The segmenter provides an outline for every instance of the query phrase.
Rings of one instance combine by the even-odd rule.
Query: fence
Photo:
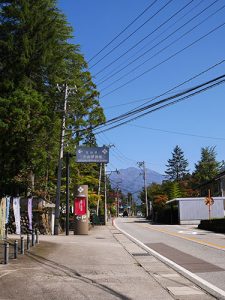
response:
[[[39,237],[37,229],[35,232],[34,230],[30,232],[24,237],[25,236],[20,236],[20,239],[14,239],[6,237],[4,240],[0,241],[0,263],[3,264],[8,264],[11,259],[17,259],[19,255],[24,255],[25,251],[29,251],[30,247],[34,247],[37,244],[39,244]]]

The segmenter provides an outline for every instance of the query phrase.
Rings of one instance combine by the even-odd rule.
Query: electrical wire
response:
[[[145,126],[143,126],[135,124],[129,124],[129,126],[145,129],[148,129],[154,131],[165,133],[169,133],[178,135],[182,135],[187,136],[201,138],[207,139],[218,140],[225,141],[225,138],[219,137],[206,136],[194,134],[190,134],[181,132],[166,130],[162,129],[152,128]]]
[[[129,111],[128,112],[113,118],[105,122],[92,127],[90,129],[94,130],[97,129],[101,129],[101,128],[116,122],[118,122],[133,115],[148,109],[152,107],[162,103],[166,101],[168,101],[180,96],[184,95],[184,94],[194,90],[195,89],[199,88],[216,80],[221,77],[217,77],[213,79],[204,83],[191,88],[187,89],[184,91],[159,101],[152,104],[146,105],[141,105]],[[181,86],[190,81],[211,70],[221,64],[225,62],[225,60],[223,60],[219,62],[210,67],[194,76],[161,94],[150,101],[147,101],[145,104],[157,99],[163,96],[169,92],[176,89],[176,88]],[[78,130],[81,135],[83,131],[84,132],[90,128],[85,128],[87,129],[82,129]],[[72,129],[66,129],[69,130],[74,130]]]
[[[89,69],[91,69],[95,66],[110,54],[120,46],[126,41],[139,30],[150,21],[157,15],[168,5],[173,1],[175,0],[170,0],[162,7],[153,15],[149,18],[134,31],[130,34],[117,45],[113,48],[106,54],[93,65],[92,66],[91,65]]]
[[[106,94],[105,94],[100,98],[103,98],[123,87],[134,81],[138,79],[144,75],[155,69],[163,64],[176,56],[189,48],[202,40],[219,29],[225,25],[225,21],[223,23],[214,28],[202,36],[197,39],[178,51],[168,57],[155,65],[149,69],[148,69],[139,75],[133,78],[116,88]],[[114,84],[122,79],[126,76],[132,73],[137,69],[143,65],[148,61],[157,55],[165,50],[176,42],[178,41],[190,32],[195,29],[208,19],[211,15],[205,19],[196,26],[189,30],[177,39],[159,51],[141,64],[134,68],[118,79],[114,81],[109,85],[100,91],[101,92],[106,89],[107,89]],[[218,9],[217,12],[219,11]]]
[[[118,119],[120,119],[125,116],[131,115],[135,113],[139,112],[139,108],[146,107],[145,105],[165,95],[183,85],[204,74],[218,66],[224,63],[225,61],[225,60],[223,60],[217,63],[205,70],[192,77],[176,86],[159,95],[155,97],[149,101],[147,101],[141,105],[140,105],[126,113],[116,117]],[[178,93],[182,93],[185,91],[182,91]]]
[[[184,14],[177,20],[169,26],[159,34],[157,36],[142,47],[131,56],[129,58],[128,57],[124,63],[120,63],[120,65],[111,70],[111,72],[105,75],[99,79],[99,82],[103,81],[105,78],[109,77],[112,73],[116,71],[124,65],[127,64],[128,61],[133,60],[133,59],[135,56],[140,54],[140,50],[141,51],[147,47],[150,44],[156,40],[171,28],[177,23],[181,20],[184,20],[185,17],[193,11],[195,11],[198,6],[205,1],[203,0],[202,0]]]
[[[155,48],[175,34],[198,17],[213,5],[220,0],[215,0],[212,4],[208,5],[205,9],[198,13],[189,20],[175,30],[160,41],[147,50],[143,53],[120,69],[109,76],[96,84],[100,85],[107,81],[128,67],[129,67],[134,63],[143,57]],[[184,33],[179,37],[158,51],[153,55],[142,63],[115,81],[103,89],[102,90],[102,91],[106,89],[123,78],[139,68],[143,65],[148,61],[155,57],[167,49],[172,45],[173,45],[177,42],[182,38],[194,30],[199,26],[201,25],[214,15],[222,10],[225,6],[224,4],[223,6],[218,9],[210,15],[208,16],[198,24],[193,27]]]
[[[203,88],[198,91],[196,91],[179,99],[166,104],[162,105],[161,106],[146,112],[140,115],[128,120],[118,124],[94,133],[97,134],[119,127],[137,119],[161,109],[165,108],[169,106],[185,100],[196,95],[214,87],[215,87],[225,82],[225,74],[221,76],[220,77],[220,81],[215,83],[211,83],[211,85],[207,87]],[[164,99],[165,100],[157,101],[162,103],[168,101]],[[216,80],[214,80],[210,82],[214,82]],[[156,105],[160,104],[158,103],[159,104],[154,104]],[[189,90],[188,92],[190,92]]]
[[[178,85],[157,96],[153,99],[144,103],[144,104],[140,105],[134,109],[131,110],[127,112],[109,120],[102,124],[103,126],[113,122],[121,120],[127,117],[142,111],[143,110],[150,108],[158,102],[156,102],[153,104],[147,105],[146,107],[145,103],[146,104],[161,97],[181,86],[204,74],[218,66],[225,62],[225,59],[223,59],[223,60],[217,63],[203,71],[185,81]],[[175,95],[176,96],[180,96],[188,90],[184,90]],[[174,95],[170,97],[168,97],[165,99],[172,100],[174,96]],[[198,85],[193,88],[197,88],[200,86]]]
[[[130,48],[122,54],[117,58],[103,68],[95,74],[94,73],[94,77],[95,77],[104,71],[110,66],[116,62],[128,53],[133,49],[135,48],[141,43],[154,33],[157,31],[163,26],[171,20],[178,14],[194,1],[195,0],[190,0],[189,2],[167,19],[156,28],[143,38]],[[100,82],[99,84],[101,84]]]
[[[145,11],[143,11],[130,23],[118,34],[109,42],[99,51],[88,61],[88,63],[92,61],[95,58],[102,52],[111,44],[120,36],[130,27],[143,15],[144,15],[144,13],[148,11],[158,0],[156,0],[154,1],[143,10]]]

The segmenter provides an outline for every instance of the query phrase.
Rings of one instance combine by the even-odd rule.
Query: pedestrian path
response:
[[[37,299],[124,299],[151,299],[156,300],[160,299],[164,300],[175,299],[202,300],[215,299],[144,250],[129,239],[111,225],[105,226],[96,226],[90,230],[88,235],[80,235],[74,236],[72,233],[68,236],[61,235],[57,236],[39,236],[40,243],[21,256],[17,259],[12,261],[7,265],[0,265],[0,300],[13,299]]]

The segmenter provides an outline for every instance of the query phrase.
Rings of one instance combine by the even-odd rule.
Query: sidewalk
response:
[[[198,300],[203,299],[214,299],[192,283],[164,264],[131,241],[111,225],[105,226],[97,226],[90,230],[88,236],[74,236],[71,232],[71,236],[40,236],[40,244],[31,248],[30,252],[19,256],[17,260],[10,260],[9,265],[0,265],[0,299],[97,299],[151,299],[156,300],[161,299],[165,300],[170,299]]]

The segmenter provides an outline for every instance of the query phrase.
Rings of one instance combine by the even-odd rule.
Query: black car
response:
[[[123,217],[128,217],[128,212],[126,211],[123,212]]]

